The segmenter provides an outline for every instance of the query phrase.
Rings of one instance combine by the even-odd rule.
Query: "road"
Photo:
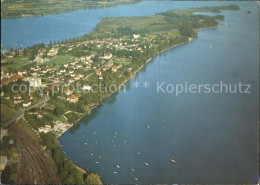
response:
[[[17,184],[61,184],[61,183],[56,174],[56,168],[51,160],[45,153],[40,145],[31,139],[20,127],[16,122],[8,127],[9,131],[13,134],[17,136],[17,141],[19,149],[20,159],[19,163],[19,167],[17,175]]]
[[[4,123],[4,128],[8,127],[10,125],[16,121],[22,118],[23,117],[24,117],[25,110],[19,110],[17,115],[8,121],[9,122]],[[26,110],[29,110],[33,108],[41,108],[45,106],[47,101],[51,100],[49,99],[51,98],[47,98],[42,101],[38,103],[27,108]]]

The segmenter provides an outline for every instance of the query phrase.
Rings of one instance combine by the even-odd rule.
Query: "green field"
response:
[[[46,65],[50,65],[48,64],[56,65],[60,65],[72,62],[76,57],[67,55],[64,56],[58,55],[54,57],[48,61],[43,64]]]
[[[1,66],[2,70],[4,70],[6,72],[13,71],[17,71],[23,69],[23,66],[25,70],[26,69],[26,65],[30,63],[29,57],[24,56],[22,57],[13,58],[3,59],[1,62]]]
[[[146,29],[153,30],[162,30],[169,29],[169,27],[168,23],[165,19],[165,16],[159,15],[155,15],[157,16],[153,16],[133,17],[124,17],[108,18],[104,18],[96,28],[96,31],[98,31],[106,33],[115,32],[121,27],[131,27],[132,30],[134,30],[138,31]]]
[[[211,12],[218,13],[222,10],[240,10],[239,6],[235,5],[231,5],[227,6],[211,7],[193,8],[185,10],[173,10],[161,13],[151,16],[129,17],[121,17],[103,18],[99,24],[96,27],[93,35],[98,37],[115,35],[116,36],[121,36],[135,34],[139,34],[148,36],[152,36],[156,37],[161,35],[166,36],[169,38],[173,38],[180,35],[180,31],[181,27],[192,27],[196,29],[205,27],[216,26],[216,22],[215,19],[219,18],[224,19],[224,16],[217,16],[213,17],[204,15],[194,15],[193,12]]]
[[[132,60],[131,59],[121,58],[117,58],[113,61],[117,64],[126,64],[124,65],[130,64]]]
[[[64,123],[68,122],[67,121],[64,117],[63,115],[59,116],[53,116],[53,121],[55,122],[56,121],[60,121]]]

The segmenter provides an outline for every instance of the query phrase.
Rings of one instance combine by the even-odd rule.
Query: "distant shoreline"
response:
[[[31,3],[27,3],[25,2],[17,4],[13,3],[7,3],[3,1],[1,4],[1,11],[2,15],[1,16],[1,20],[6,19],[16,19],[34,17],[42,17],[48,15],[56,15],[74,12],[80,10],[86,10],[99,9],[115,7],[120,5],[131,4],[136,4],[141,2],[144,0],[121,0],[113,2],[99,1],[92,1],[91,3],[95,2],[95,4],[90,4],[87,2],[82,1],[79,5],[80,6],[72,7],[67,1],[66,3],[61,1],[57,0],[52,1],[46,0],[46,2],[41,4],[39,7],[39,4],[36,8],[34,7],[38,4]],[[57,4],[58,4],[58,8],[54,9],[52,7],[53,5],[49,2],[53,2]],[[13,13],[11,9],[15,7],[16,8],[16,12],[12,16],[12,12]],[[28,9],[28,6],[31,6],[35,8]],[[28,14],[23,12],[28,11]],[[69,9],[67,8],[70,7]]]

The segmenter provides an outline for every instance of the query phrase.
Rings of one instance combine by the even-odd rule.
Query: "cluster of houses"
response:
[[[15,73],[8,73],[4,74],[2,70],[1,82],[1,86],[6,84],[10,82],[14,82],[20,79],[29,82],[30,87],[33,88],[43,87],[46,86],[42,83],[42,79],[47,79],[53,82],[58,88],[62,83],[66,86],[78,80],[84,79],[85,75],[83,74],[82,70],[88,70],[89,68],[94,69],[100,80],[103,80],[103,76],[101,71],[105,71],[109,69],[113,72],[115,72],[123,66],[121,65],[114,65],[113,62],[106,62],[106,60],[110,60],[113,56],[110,52],[102,56],[101,65],[92,66],[93,62],[92,57],[93,59],[94,55],[89,55],[76,58],[73,62],[63,64],[57,69],[51,66],[47,65],[37,65],[27,70],[22,70]],[[23,107],[30,107],[31,103],[32,96],[25,100],[22,99],[21,95],[15,93],[13,101],[16,104],[21,104],[22,102]],[[78,97],[69,90],[64,91],[67,96],[67,100],[72,103],[76,103],[78,101]],[[49,92],[52,90],[53,86],[46,89],[44,93],[49,96]],[[83,85],[82,89],[88,91],[92,88],[87,85]],[[99,69],[96,68],[99,67]]]
[[[151,38],[145,38],[140,36],[142,35],[138,34],[133,34],[132,38],[127,39],[113,38],[96,39],[92,40],[79,42],[76,44],[69,44],[63,45],[65,44],[60,44],[60,46],[67,47],[68,52],[69,51],[72,51],[75,47],[77,48],[78,47],[91,45],[95,47],[96,47],[96,49],[104,48],[113,50],[114,49],[117,51],[122,50],[131,51],[135,51],[144,52],[144,49],[148,46],[146,46],[148,42],[150,48],[152,45],[151,43],[155,41],[155,40]],[[102,56],[99,58],[106,59],[111,59],[113,54],[109,53]]]
[[[122,66],[122,64],[120,64],[116,66],[113,66],[111,70],[113,71],[111,72],[117,72],[119,68],[120,69]]]
[[[121,50],[132,51],[138,51],[143,52],[146,46],[142,46],[142,44],[140,41],[140,35],[134,34],[133,37],[133,39],[126,39],[126,40],[110,38],[108,39],[98,40],[94,40],[93,43],[96,44],[97,48],[102,47],[104,47],[108,49],[114,49],[117,51]],[[144,38],[142,40],[145,44],[145,41],[151,41],[150,39]],[[110,55],[108,55],[104,57],[106,58],[106,59],[112,56]]]
[[[103,73],[109,69],[113,73],[117,72],[122,66],[122,64],[113,64],[114,57],[115,58],[111,52],[122,50],[127,51],[136,51],[143,52],[147,47],[151,47],[154,40],[150,38],[144,38],[139,35],[141,34],[133,34],[132,38],[126,39],[107,38],[91,40],[79,42],[75,44],[58,44],[48,50],[45,47],[39,50],[35,60],[38,64],[26,70],[22,70],[15,73],[2,73],[1,78],[1,86],[9,83],[10,82],[14,82],[20,79],[29,82],[30,88],[48,87],[44,89],[44,93],[48,96],[52,88],[60,88],[61,85],[65,85],[64,93],[66,100],[72,103],[77,103],[79,100],[79,96],[72,91],[67,86],[79,80],[87,80],[91,72],[98,76],[99,80],[103,80]],[[44,65],[44,62],[57,55],[60,47],[65,47],[68,51],[72,51],[76,47],[88,46],[89,45],[94,46],[93,49],[104,48],[109,49],[106,51],[112,51],[102,54],[98,54],[98,56],[92,54],[84,56],[78,57],[71,62],[60,65],[59,67],[50,65]],[[53,128],[50,124],[46,124],[44,127],[39,128],[39,132],[44,132],[55,131],[55,133],[63,133],[72,125],[68,123],[64,123],[56,121]],[[18,93],[13,95],[13,104],[20,105],[25,108],[32,106],[33,96],[29,94],[25,96]],[[85,91],[90,91],[92,86],[85,84],[81,87]],[[37,118],[43,118],[43,113],[38,113]],[[18,53],[10,52],[10,58]],[[23,50],[18,52],[19,56],[23,56]],[[51,88],[46,86],[47,83],[52,84]],[[1,94],[4,98],[9,99],[11,98]],[[147,46],[148,42],[150,46]]]
[[[38,54],[34,60],[35,62],[42,63],[49,61],[49,58],[51,58],[57,55],[58,53],[59,48],[58,47],[54,47],[52,48],[47,51],[47,50],[48,49],[44,48],[39,49]]]
[[[15,94],[13,98],[14,98],[14,104],[17,104],[22,103],[22,106],[25,108],[29,107],[32,103],[31,104],[31,100],[33,99],[33,97],[30,93],[28,96],[29,99],[23,100],[21,95],[19,94]]]
[[[41,84],[41,78],[33,77],[27,77],[27,70],[18,71],[17,73],[4,73],[2,69],[1,76],[1,86],[4,85],[5,85],[11,82],[15,82],[19,80],[19,79],[21,80],[28,81],[31,87],[39,87]]]
[[[19,50],[8,50],[4,52],[1,52],[4,56],[8,58],[12,58],[16,56],[23,56],[24,53],[22,49],[17,49]]]
[[[43,87],[47,84],[42,84],[42,80],[47,80],[49,83],[58,85],[63,84],[66,86],[78,80],[87,79],[86,72],[83,71],[93,70],[100,80],[103,80],[103,76],[102,72],[109,70],[113,73],[117,72],[122,66],[122,64],[114,65],[113,61],[113,54],[109,52],[102,55],[98,57],[100,62],[93,62],[93,59],[97,56],[93,55],[88,55],[79,57],[72,61],[73,62],[63,64],[59,68],[55,68],[50,65],[43,65],[38,62],[36,66],[26,70],[22,70],[11,74],[7,73],[1,76],[1,86],[7,84],[7,83],[16,81],[20,79],[29,82],[30,86],[34,88]],[[133,50],[143,52],[146,47],[150,47],[152,45],[153,39],[149,38],[144,38],[139,35],[141,34],[133,34],[133,38],[126,39],[108,38],[91,40],[79,42],[75,44],[60,44],[55,46],[48,50],[45,48],[40,49],[38,53],[38,60],[43,61],[44,57],[42,56],[52,57],[58,54],[59,48],[61,46],[66,47],[70,50],[76,47],[87,46],[91,44],[98,48],[102,48],[133,51]],[[23,107],[27,107],[31,105],[31,97],[27,100],[23,101],[19,95],[14,95],[14,103],[16,104],[23,103]],[[79,100],[78,96],[67,90],[64,92],[67,96],[67,100],[73,103],[75,103]],[[92,88],[87,85],[83,85],[83,90],[89,90]],[[52,89],[50,88],[46,90],[46,95]],[[148,43],[148,41],[150,46],[145,46],[147,45],[143,43]],[[21,51],[19,51],[19,55],[23,53],[21,49]]]

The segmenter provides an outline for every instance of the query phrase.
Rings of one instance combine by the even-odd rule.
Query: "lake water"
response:
[[[173,9],[184,9],[192,7],[198,7],[212,5],[221,5],[230,4],[230,2],[190,2],[186,3],[180,2],[168,2],[146,1],[138,4],[128,5],[122,5],[115,7],[103,9],[84,10],[76,11],[69,13],[54,15],[48,15],[41,17],[31,17],[15,19],[1,19],[1,44],[7,47],[12,48],[17,48],[22,47],[22,48],[43,42],[47,44],[51,41],[55,41],[68,39],[76,37],[81,36],[92,31],[94,27],[98,24],[101,18],[106,17],[135,16],[139,16],[152,15],[156,13],[162,12]]]
[[[237,4],[241,5],[242,11],[222,11],[225,18],[218,28],[198,31],[198,39],[186,44],[171,49],[157,56],[140,71],[137,76],[126,84],[126,92],[122,91],[107,98],[102,105],[92,111],[91,115],[84,118],[73,128],[58,139],[62,145],[61,150],[79,166],[92,172],[99,173],[104,183],[114,184],[181,183],[234,183],[240,183],[249,184],[256,183],[258,178],[258,162],[259,78],[259,6],[254,2],[192,2],[144,2],[133,5],[125,5],[113,8],[79,11],[67,14],[46,16],[42,18],[27,18],[1,21],[4,25],[2,34],[6,36],[2,41],[5,45],[14,47],[13,42],[26,46],[36,42],[61,39],[78,36],[91,31],[99,21],[98,17],[148,15],[176,8],[185,8],[208,5]],[[237,94],[189,93],[181,95],[157,93],[156,88],[156,82],[162,82],[176,84],[193,84],[219,83],[219,82],[235,84],[240,82],[251,84],[250,94]],[[149,82],[149,88],[140,87],[135,88],[133,82]],[[15,29],[16,24],[16,31],[24,37],[6,31],[11,28]],[[176,163],[170,163],[169,158],[175,159]],[[252,11],[251,15],[244,12],[248,10]],[[145,163],[149,163],[148,167]]]

